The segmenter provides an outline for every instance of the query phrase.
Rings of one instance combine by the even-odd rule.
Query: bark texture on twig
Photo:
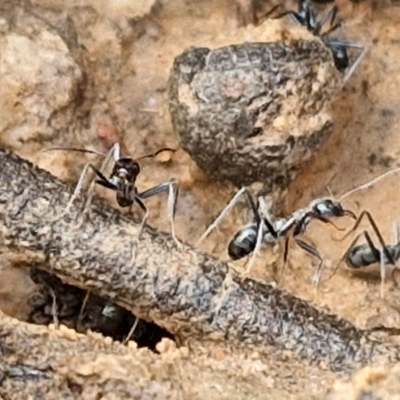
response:
[[[305,302],[291,296],[274,287],[247,279],[243,284],[225,263],[185,245],[182,250],[178,249],[169,235],[147,227],[138,240],[138,227],[131,218],[97,200],[84,217],[81,212],[83,200],[79,198],[67,215],[60,217],[71,195],[71,189],[51,175],[4,149],[0,149],[0,215],[3,222],[0,229],[0,244],[25,260],[38,265],[69,283],[109,299],[130,310],[138,317],[154,322],[179,336],[181,340],[226,340],[260,346],[269,345],[293,351],[315,363],[324,363],[334,369],[343,369],[371,361],[371,356],[387,352],[366,340],[364,333],[338,317],[320,312]],[[399,349],[392,347],[392,359],[399,359]]]

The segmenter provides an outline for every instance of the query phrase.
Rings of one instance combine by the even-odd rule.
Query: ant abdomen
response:
[[[228,248],[228,253],[230,258],[234,260],[240,259],[248,255],[254,251],[256,245],[257,239],[257,224],[252,224],[238,231],[230,242]]]

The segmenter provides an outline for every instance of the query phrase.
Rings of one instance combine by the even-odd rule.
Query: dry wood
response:
[[[181,341],[228,341],[261,348],[266,345],[272,345],[279,349],[292,350],[314,363],[323,363],[334,369],[342,369],[369,362],[374,355],[387,353],[386,346],[373,344],[365,338],[367,334],[338,317],[320,312],[306,302],[293,297],[277,288],[248,279],[243,282],[226,264],[187,245],[178,250],[169,234],[146,227],[138,241],[138,225],[128,216],[96,199],[88,213],[82,214],[83,199],[78,199],[65,216],[63,212],[72,192],[71,188],[46,172],[6,150],[0,148],[0,212],[2,223],[0,230],[0,243],[3,252],[12,252],[13,257],[57,275],[65,282],[90,291],[115,302],[141,318],[156,323],[179,337]],[[390,347],[391,359],[398,360],[400,352],[398,347]]]

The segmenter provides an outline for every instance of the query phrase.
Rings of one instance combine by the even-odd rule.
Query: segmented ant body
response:
[[[281,241],[285,241],[284,258],[284,264],[286,264],[288,253],[289,239],[293,238],[297,245],[310,254],[319,259],[319,266],[316,273],[316,280],[319,275],[322,268],[322,257],[316,248],[300,238],[305,232],[309,224],[313,220],[318,220],[329,224],[338,229],[332,220],[346,216],[356,219],[355,215],[352,211],[344,209],[340,203],[330,198],[319,199],[312,201],[308,207],[294,212],[290,217],[277,219],[273,221],[269,218],[263,198],[259,198],[257,206],[248,188],[242,188],[234,197],[213,223],[208,228],[201,237],[197,243],[198,244],[207,237],[212,230],[217,227],[222,220],[234,206],[238,201],[240,196],[244,194],[254,215],[254,222],[246,226],[236,233],[228,246],[228,253],[231,259],[236,260],[244,257],[253,254],[246,272],[250,271],[255,256],[260,248],[262,243],[276,243]]]
[[[140,167],[137,161],[127,157],[116,159],[110,177],[107,179],[99,170],[95,169],[94,170],[99,179],[98,178],[95,182],[100,185],[116,192],[116,200],[119,206],[123,208],[132,206],[135,200],[143,210],[143,204],[136,188],[136,180],[140,172]]]
[[[198,240],[197,245],[201,243],[221,222],[238,202],[240,197],[244,194],[254,215],[254,221],[238,231],[228,245],[228,251],[230,258],[236,260],[252,254],[246,273],[250,271],[253,262],[262,244],[275,243],[285,240],[284,259],[284,265],[287,261],[289,240],[293,238],[297,245],[310,254],[319,259],[319,265],[314,276],[314,282],[319,282],[323,264],[323,259],[316,248],[299,237],[305,233],[310,222],[316,220],[329,224],[338,230],[342,230],[334,224],[333,220],[347,216],[358,220],[349,234],[357,228],[362,218],[367,215],[372,225],[377,226],[367,211],[361,213],[359,218],[351,211],[343,208],[341,202],[347,197],[355,193],[369,188],[389,176],[400,171],[400,168],[395,168],[349,191],[336,200],[332,198],[324,198],[313,200],[308,207],[296,211],[287,218],[280,218],[273,221],[269,216],[267,208],[262,198],[255,202],[248,188],[242,188],[231,200],[219,215]],[[352,252],[347,252],[340,262],[346,259],[348,265],[352,265],[353,269],[369,267],[369,260],[378,260],[378,252],[369,245],[369,249],[365,247],[354,248]],[[386,246],[378,230],[374,228],[380,241],[383,250],[384,258],[380,257],[380,261],[386,263],[386,258],[392,266],[397,258],[397,246]]]
[[[284,238],[287,242],[290,234],[293,237],[297,244],[305,250],[319,258],[317,251],[297,237],[304,234],[308,225],[313,219],[317,219],[323,222],[333,224],[330,220],[346,216],[356,218],[354,214],[350,211],[342,208],[341,204],[329,198],[324,198],[315,200],[306,208],[297,211],[287,218],[280,218],[272,222],[267,217],[261,217],[261,212],[256,208],[253,209],[256,221],[239,231],[230,242],[228,248],[228,254],[233,259],[240,259],[250,254],[256,248],[257,235],[260,225],[260,220],[263,219],[264,227],[262,234],[262,241],[265,243],[273,243]],[[247,190],[246,191],[247,196],[250,196]]]
[[[345,72],[343,83],[347,82],[364,57],[367,50],[365,46],[358,44],[340,40],[329,36],[329,34],[338,29],[342,24],[341,22],[334,24],[338,10],[338,6],[333,6],[324,17],[319,20],[311,4],[310,0],[298,0],[298,11],[287,10],[273,18],[278,19],[287,16],[295,23],[305,27],[314,35],[319,37],[331,51],[336,68],[341,72]],[[351,66],[351,64],[349,59],[348,50],[351,48],[358,49],[362,52]],[[320,32],[328,20],[330,20],[330,28],[323,33]],[[268,14],[271,14],[279,6],[275,6]]]
[[[103,155],[105,159],[100,169],[98,169],[90,163],[86,164],[82,172],[73,194],[66,208],[65,214],[81,191],[87,174],[90,168],[96,174],[97,178],[94,183],[112,190],[116,192],[116,201],[120,207],[132,207],[136,202],[144,213],[139,232],[141,232],[149,213],[143,201],[144,200],[164,192],[168,192],[168,216],[170,220],[171,234],[176,244],[181,245],[175,234],[174,220],[178,193],[178,182],[173,179],[167,182],[162,183],[145,191],[139,192],[136,186],[136,180],[141,170],[138,161],[147,158],[152,158],[164,151],[168,151],[175,152],[176,150],[169,148],[163,148],[153,153],[134,159],[130,157],[121,156],[120,146],[117,142],[107,154],[100,153],[94,150],[90,150],[73,148],[54,148],[43,150],[46,151],[61,150],[66,151],[73,151]],[[114,165],[111,173],[109,177],[104,176],[103,171],[112,158],[114,159]],[[89,207],[93,194],[93,183],[90,188],[85,208]]]

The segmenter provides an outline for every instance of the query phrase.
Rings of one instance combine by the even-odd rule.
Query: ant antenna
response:
[[[398,167],[383,174],[375,178],[370,181],[355,188],[349,191],[340,197],[339,201],[341,201],[347,197],[359,191],[367,189],[383,179],[395,173],[400,171],[400,167]]]
[[[41,151],[42,153],[47,152],[54,151],[73,151],[77,152],[95,154],[100,155],[106,157],[106,154],[103,153],[93,149],[87,149],[60,147],[51,147],[53,148],[42,149]]]
[[[156,152],[147,154],[135,159],[135,161],[141,160],[147,158],[153,158],[157,156],[159,154],[163,152],[168,151],[175,153],[178,149],[174,149],[166,147],[158,150]]]
[[[108,155],[93,149],[70,148],[66,147],[53,147],[51,148],[41,150],[41,152],[47,152],[55,150],[58,151],[72,151],[84,153],[95,154],[105,157]],[[175,152],[179,149],[174,149],[166,147],[158,150],[156,152],[147,154],[133,160],[136,161],[141,160],[147,158],[154,158],[159,154],[166,151]],[[114,159],[117,160],[121,157],[120,151],[120,147],[118,143],[115,143],[114,155]]]

